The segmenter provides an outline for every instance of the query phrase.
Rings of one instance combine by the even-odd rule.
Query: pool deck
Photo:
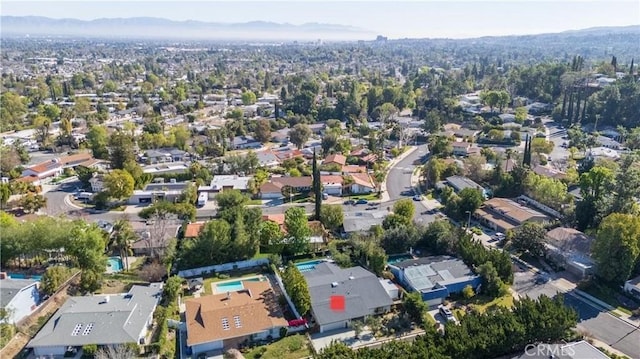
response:
[[[216,282],[212,282],[211,285],[211,292],[214,295],[225,293],[226,293],[226,291],[220,292],[217,290],[217,286],[221,284],[229,283],[234,282],[241,282],[258,278],[266,280],[268,280],[268,278],[263,275],[257,275],[255,276],[247,277],[232,279]]]

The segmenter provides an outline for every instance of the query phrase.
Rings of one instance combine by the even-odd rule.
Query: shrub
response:
[[[84,358],[93,358],[97,352],[98,349],[96,344],[91,344],[87,345],[84,345],[82,348],[83,353],[82,356]]]
[[[281,338],[286,337],[286,336],[288,333],[288,328],[286,327],[281,327],[279,333]]]
[[[462,294],[465,299],[469,299],[473,297],[476,294],[471,286],[472,285],[467,285],[463,288],[462,293]]]

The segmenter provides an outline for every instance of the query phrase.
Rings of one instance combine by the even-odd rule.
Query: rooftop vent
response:
[[[338,286],[338,282],[333,282],[332,281],[331,286],[335,288],[336,287]]]
[[[354,278],[356,277],[352,276],[347,277],[350,279],[348,280],[351,280],[356,279]]]

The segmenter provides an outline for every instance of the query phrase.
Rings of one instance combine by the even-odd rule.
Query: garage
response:
[[[320,332],[322,333],[333,330],[342,329],[347,328],[348,326],[349,321],[347,320],[343,320],[345,321],[334,322],[336,323],[331,323],[323,325],[320,326]]]

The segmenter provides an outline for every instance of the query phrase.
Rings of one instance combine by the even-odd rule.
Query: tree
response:
[[[527,118],[528,112],[528,111],[526,107],[519,107],[515,109],[515,122],[519,124],[523,124]]]
[[[320,220],[324,226],[332,231],[337,232],[343,224],[344,218],[343,207],[340,205],[324,205],[324,203],[321,207],[320,216]]]
[[[256,101],[257,99],[255,93],[251,91],[246,91],[241,94],[241,97],[243,105],[247,106],[248,105],[253,105]]]
[[[428,306],[422,298],[420,292],[411,292],[404,295],[403,302],[403,306],[404,312],[408,314],[412,321],[419,325],[422,325],[428,310]]]
[[[316,153],[314,148],[312,167],[312,178],[313,182],[312,184],[314,196],[314,205],[315,209],[314,212],[314,216],[316,220],[320,220],[321,215],[322,195],[322,186],[320,172],[317,163],[317,158]]]
[[[425,180],[428,188],[434,187],[436,183],[440,181],[444,172],[446,169],[446,165],[443,160],[436,157],[432,157],[423,167],[422,172],[422,176]]]
[[[410,248],[414,247],[417,242],[417,237],[418,233],[416,228],[405,225],[404,226],[392,227],[385,231],[381,240],[380,241],[380,246],[384,249],[386,253],[391,254],[405,253],[409,251]]]
[[[178,296],[182,294],[182,285],[184,280],[180,276],[174,275],[168,278],[165,284],[163,289],[163,293],[167,303],[173,303],[177,300]]]
[[[311,300],[307,283],[305,278],[296,266],[291,263],[285,270],[282,276],[284,286],[300,316],[304,316],[311,310]]]
[[[19,200],[19,204],[25,212],[30,213],[34,213],[41,209],[46,207],[47,203],[47,198],[38,194],[28,193]]]
[[[41,288],[44,293],[48,295],[54,294],[62,284],[70,278],[73,273],[71,269],[65,266],[52,266],[47,268],[43,276],[41,281],[42,285]]]
[[[120,257],[124,259],[125,271],[129,271],[129,265],[128,258],[130,255],[131,248],[131,244],[138,238],[133,229],[130,222],[126,219],[123,219],[116,221],[113,227],[112,242],[117,249],[119,253]]]
[[[393,213],[402,217],[409,223],[413,220],[413,218],[415,211],[415,207],[411,199],[403,199],[398,201],[394,205],[393,209]]]
[[[117,169],[104,176],[104,187],[109,196],[118,200],[130,197],[133,193],[135,185],[135,182],[133,178],[126,170]]]
[[[154,260],[150,263],[144,264],[138,272],[138,276],[143,280],[149,282],[160,282],[167,274],[167,269],[160,263],[156,260]]]
[[[108,145],[109,139],[107,131],[104,126],[96,125],[90,126],[90,128],[86,138],[90,148],[92,152],[93,157],[97,159],[107,159],[109,155]]]
[[[191,134],[189,130],[186,126],[182,125],[178,125],[171,128],[171,135],[173,139],[174,144],[178,149],[185,150],[187,149],[187,143],[189,139]]]
[[[289,132],[290,141],[295,144],[298,149],[301,149],[304,144],[308,141],[310,137],[312,132],[308,125],[304,124],[296,124]]]
[[[482,289],[485,294],[491,297],[497,297],[503,294],[505,290],[505,286],[496,269],[490,261],[483,264],[478,267],[478,273],[482,278]]]
[[[549,154],[553,151],[554,145],[553,141],[548,141],[544,138],[536,138],[538,137],[531,139],[531,151],[534,153],[538,153],[538,154],[542,153]]]
[[[612,212],[623,213],[632,213],[637,212],[638,206],[633,198],[640,198],[640,154],[636,153],[629,153],[631,154],[624,155],[621,160],[620,169],[617,174],[615,182],[614,196],[612,206]]]
[[[469,299],[476,295],[475,294],[475,293],[472,286],[471,285],[467,285],[463,288],[462,292],[463,296],[465,299]]]
[[[134,358],[139,356],[139,350],[136,343],[130,343],[127,345],[122,344],[114,346],[112,345],[105,346],[101,346],[97,351],[94,356],[95,359],[121,359]]]
[[[109,154],[111,166],[112,169],[123,169],[125,164],[129,161],[135,161],[134,142],[132,136],[121,131],[117,131],[112,134],[109,140],[109,145],[110,149]]]
[[[14,130],[23,128],[23,118],[27,111],[27,107],[21,97],[15,93],[10,91],[4,91],[0,96],[0,131]]]
[[[542,257],[545,249],[544,242],[546,235],[546,230],[540,223],[526,222],[524,224],[513,231],[512,243],[516,248],[529,253],[533,256]]]
[[[0,184],[0,209],[4,209],[4,208],[8,201],[12,193],[9,184],[2,183],[4,184]]]
[[[91,105],[89,99],[85,97],[76,97],[74,101],[74,109],[76,113],[80,116],[86,115],[91,109]]]
[[[286,209],[285,216],[285,226],[288,236],[288,244],[285,249],[290,253],[294,254],[307,252],[309,248],[308,247],[311,231],[308,225],[308,220],[304,208],[294,207]]]
[[[269,142],[271,139],[271,128],[270,121],[267,119],[259,119],[256,125],[255,132],[255,138],[263,144]]]
[[[592,255],[596,264],[598,276],[609,282],[618,284],[622,283],[628,279],[635,265],[637,265],[640,252],[640,218],[636,216],[626,214],[614,213],[602,219],[592,249]]]
[[[223,213],[239,208],[243,207],[249,202],[249,198],[243,194],[238,190],[227,190],[218,194],[215,198],[218,205],[218,212],[224,217]]]
[[[354,320],[352,321],[351,322],[351,326],[354,331],[355,337],[357,339],[359,339],[363,329],[364,325],[362,321],[358,320]]]
[[[282,253],[285,245],[283,238],[284,236],[280,227],[281,226],[272,221],[262,221],[260,225],[260,242],[261,246],[271,253]]]
[[[463,188],[458,194],[460,199],[459,204],[459,218],[465,218],[470,213],[472,214],[480,207],[484,201],[484,197],[482,191],[478,189],[472,188]]]

